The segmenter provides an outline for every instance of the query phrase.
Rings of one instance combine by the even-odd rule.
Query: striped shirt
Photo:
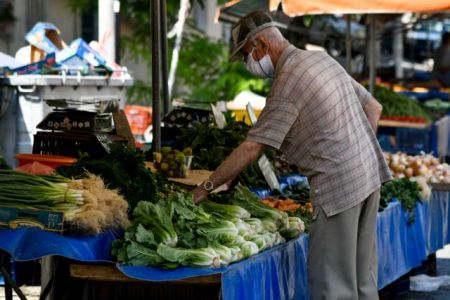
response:
[[[298,167],[300,173],[308,176],[311,189],[311,200],[314,207],[321,207],[328,217],[352,207],[363,201],[386,181],[391,179],[390,173],[375,135],[363,110],[363,106],[371,100],[371,96],[364,87],[351,78],[339,64],[324,52],[299,50],[290,44],[282,53],[275,68],[275,79],[263,110],[254,128],[249,131],[247,140],[267,145],[282,151],[289,162]]]

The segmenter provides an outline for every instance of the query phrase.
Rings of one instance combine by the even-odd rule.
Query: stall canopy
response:
[[[293,16],[308,14],[361,14],[384,13],[430,12],[441,12],[450,11],[450,0],[434,0],[430,1],[416,0],[367,0],[363,1],[359,0],[316,0],[312,1],[296,0],[235,0],[227,3],[222,10],[222,13],[237,16],[241,16],[252,11],[259,10],[268,10],[272,11],[277,9],[281,3],[282,8],[285,14],[292,17]]]
[[[446,0],[435,0],[431,1],[415,0],[368,0],[364,1],[356,0],[316,0],[312,1],[290,0],[270,0],[270,9],[276,9],[281,1],[283,10],[287,15],[292,16],[302,14],[343,13],[353,14],[360,13],[394,13],[417,12],[425,12],[450,11],[450,1]]]

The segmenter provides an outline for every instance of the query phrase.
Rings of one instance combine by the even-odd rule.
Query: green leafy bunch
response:
[[[158,193],[168,186],[161,177],[151,173],[145,166],[144,154],[135,148],[118,143],[112,143],[110,153],[101,158],[92,158],[86,154],[82,155],[76,164],[72,166],[59,168],[58,173],[69,178],[80,178],[86,176],[86,171],[101,176],[108,188],[114,189],[118,189],[129,203],[131,212],[140,200],[151,201],[156,201]]]
[[[192,123],[192,128],[183,129],[181,134],[177,138],[184,147],[191,147],[194,155],[192,168],[197,169],[215,170],[231,153],[231,152],[245,140],[248,132],[251,127],[244,123],[236,121],[232,118],[228,116],[226,128],[221,129],[213,124]],[[267,184],[259,168],[257,162],[253,162],[243,171],[239,177],[240,181],[246,185],[251,187],[268,188]],[[271,149],[266,149],[265,153],[271,161],[275,156],[275,151]]]
[[[399,179],[393,180],[384,184],[381,189],[380,204],[380,211],[387,207],[389,203],[394,199],[400,201],[403,207],[409,214],[409,223],[413,222],[415,217],[414,214],[414,210],[417,203],[421,201],[421,189],[417,182],[412,181],[406,178]]]

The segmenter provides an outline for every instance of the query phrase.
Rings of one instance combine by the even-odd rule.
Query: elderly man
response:
[[[352,79],[338,63],[323,52],[300,50],[289,44],[275,26],[268,14],[261,12],[254,12],[242,18],[233,28],[234,50],[231,59],[243,58],[246,68],[255,75],[274,79],[264,110],[254,128],[249,132],[246,140],[230,154],[206,182],[194,190],[194,201],[199,202],[211,191],[222,184],[235,178],[249,163],[258,158],[266,146],[281,149],[287,159],[309,178],[314,213],[310,231],[308,264],[309,288],[312,299],[377,299],[376,217],[378,208],[381,184],[390,179],[390,174],[375,135],[382,107],[362,86]]]

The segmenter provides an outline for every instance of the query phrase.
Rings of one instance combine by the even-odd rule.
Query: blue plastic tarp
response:
[[[293,175],[289,175],[277,177],[280,184],[280,190],[281,192],[285,191],[288,187],[291,187],[297,185],[301,183],[308,183],[308,178],[300,175],[294,174]],[[259,198],[263,199],[273,195],[273,192],[269,189],[265,189],[251,188],[251,191],[258,195]]]
[[[255,257],[234,265],[229,266],[222,276],[222,293],[223,299],[249,299],[253,300],[286,299],[308,299],[307,272],[306,257],[307,259],[308,235],[303,235],[298,238],[285,244],[257,255]]]
[[[378,271],[378,287],[381,289],[406,273],[413,268],[420,266],[423,260],[427,258],[426,240],[424,234],[422,219],[416,217],[414,222],[409,225],[409,219],[410,215],[403,209],[398,201],[392,201],[389,205],[383,212],[378,214],[377,225]],[[415,210],[415,215],[420,214],[423,205],[419,204]]]
[[[111,231],[93,236],[65,236],[55,233],[43,231],[37,228],[21,228],[17,229],[0,229],[0,248],[8,253],[17,261],[32,260],[52,255],[57,255],[80,261],[92,262],[96,261],[113,262],[114,260],[110,254],[112,241],[116,239],[118,235]]]
[[[420,101],[425,101],[431,99],[436,99],[436,98],[440,99],[444,101],[448,101],[450,94],[445,92],[442,92],[438,90],[431,90],[427,92],[416,92],[408,91],[400,92],[400,94],[402,94],[406,96],[415,98]]]
[[[434,253],[445,245],[450,243],[450,220],[449,216],[450,212],[450,193],[441,191],[433,191],[432,196],[432,200],[424,207],[428,212],[428,222],[425,227],[427,239],[427,253],[429,254]]]
[[[217,274],[221,274],[222,293],[223,299],[247,299],[251,300],[278,299],[308,299],[306,262],[308,236],[305,234],[293,240],[260,253],[245,260],[223,268],[208,269],[200,268],[180,268],[173,270],[162,270],[158,268],[148,267],[117,266],[127,276],[137,279],[153,281],[166,281],[183,279],[193,277]]]

